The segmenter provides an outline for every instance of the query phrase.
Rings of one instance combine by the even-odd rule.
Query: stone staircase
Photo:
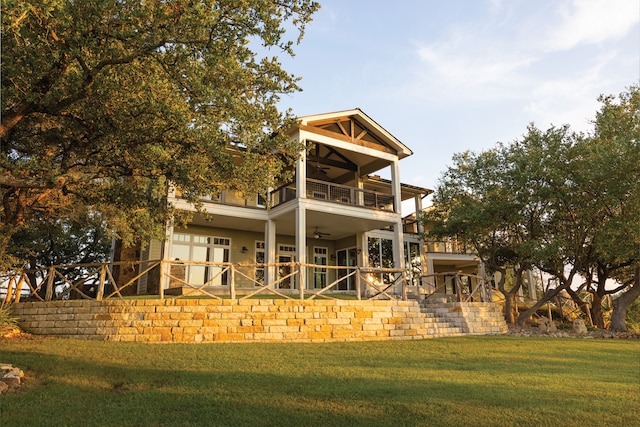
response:
[[[468,335],[496,335],[508,333],[508,328],[500,306],[494,303],[482,302],[449,302],[445,299],[433,298],[419,301],[420,311],[425,314],[425,327],[433,331],[434,337]]]

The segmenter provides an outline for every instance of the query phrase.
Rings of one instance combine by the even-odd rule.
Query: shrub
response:
[[[0,308],[0,328],[3,327],[17,327],[17,325],[18,319],[14,317],[11,316],[11,312],[9,307],[5,307],[7,308]]]
[[[636,299],[636,301],[628,308],[626,318],[626,323],[628,331],[633,332],[640,332],[640,299]]]

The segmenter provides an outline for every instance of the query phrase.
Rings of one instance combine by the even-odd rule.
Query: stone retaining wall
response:
[[[295,341],[302,342],[355,341],[393,339],[417,339],[441,336],[479,333],[488,334],[500,334],[506,332],[506,324],[494,325],[493,319],[487,323],[476,318],[472,326],[463,327],[453,324],[443,317],[427,314],[417,301],[280,300],[263,299],[246,300],[185,299],[109,300],[104,301],[84,300],[21,303],[13,305],[13,316],[20,318],[20,327],[34,334],[86,339],[151,342],[278,342]],[[461,320],[467,311],[460,309]]]

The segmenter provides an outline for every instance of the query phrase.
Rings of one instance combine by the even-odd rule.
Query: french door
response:
[[[356,248],[349,248],[347,249],[339,250],[336,252],[337,264],[338,266],[357,267],[357,253]],[[337,283],[337,290],[355,290],[356,288],[355,283],[356,279],[355,275],[346,277],[355,270],[353,269],[338,269],[338,278],[345,278]]]

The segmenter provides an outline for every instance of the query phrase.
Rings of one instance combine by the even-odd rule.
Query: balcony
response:
[[[213,203],[233,206],[246,207],[261,209],[266,209],[266,203],[263,196],[256,194],[245,196],[238,192],[224,190],[216,195],[205,195],[200,197],[199,200],[204,203]],[[179,189],[175,189],[172,197],[182,198],[184,193]]]
[[[324,200],[329,202],[363,207],[380,210],[395,212],[394,199],[393,195],[384,193],[331,183],[329,182],[311,179],[306,179],[306,185],[307,189],[306,194],[307,198],[320,200]],[[271,200],[273,207],[296,198],[296,188],[295,184],[289,184],[276,189],[271,194]]]
[[[432,253],[464,254],[473,255],[474,253],[472,249],[454,239],[443,241],[426,241],[426,248],[427,252]]]

